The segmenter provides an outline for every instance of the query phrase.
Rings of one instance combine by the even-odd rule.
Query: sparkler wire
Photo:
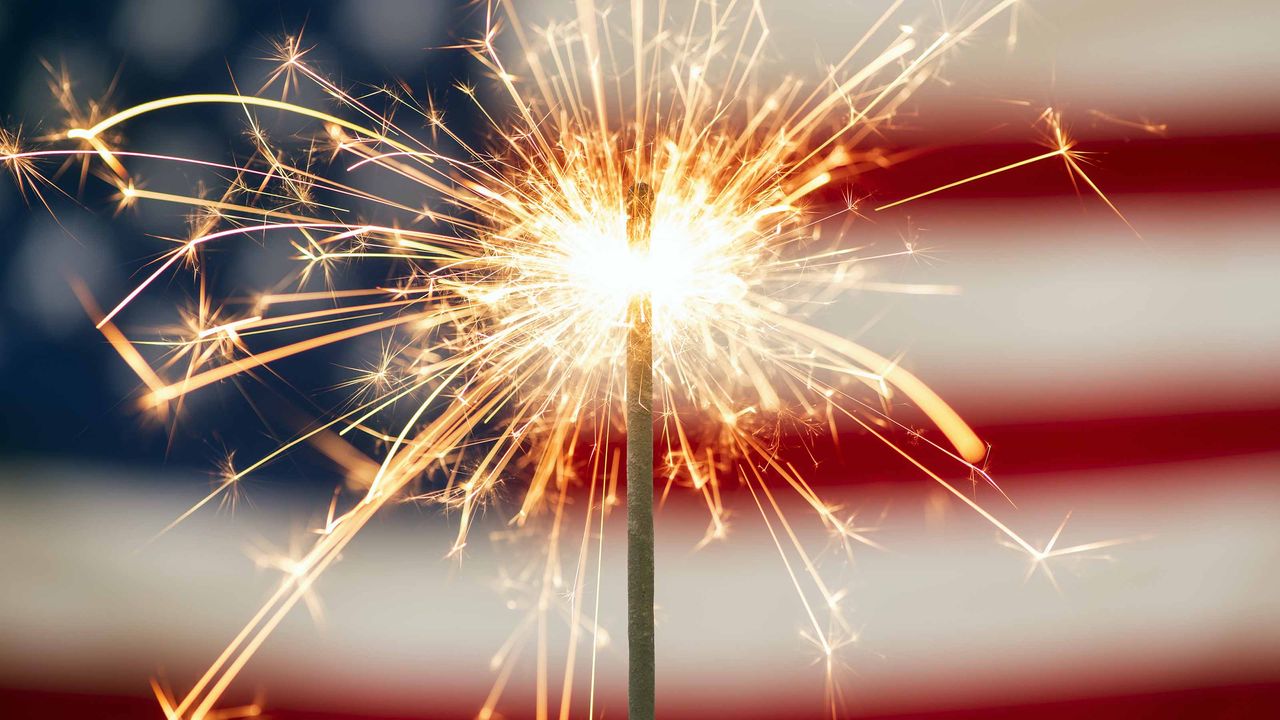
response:
[[[628,707],[630,720],[653,720],[655,713],[655,676],[654,585],[655,579],[653,501],[653,370],[651,301],[647,293],[638,293],[629,301],[629,321],[626,398],[627,452],[627,558],[628,626]],[[628,220],[627,225],[628,242],[632,253],[647,254],[655,194],[646,183],[638,183],[630,189],[627,199]]]

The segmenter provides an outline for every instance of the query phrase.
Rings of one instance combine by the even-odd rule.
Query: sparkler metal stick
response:
[[[628,338],[626,402],[627,450],[627,580],[628,605],[628,705],[630,720],[652,720],[655,713],[654,548],[653,493],[653,388],[651,302],[648,291],[638,292],[631,298],[628,310],[629,332]],[[633,254],[648,254],[654,194],[649,185],[642,182],[631,186],[627,198],[627,225],[628,243]]]

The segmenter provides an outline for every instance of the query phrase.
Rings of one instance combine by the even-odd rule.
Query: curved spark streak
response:
[[[194,104],[230,104],[261,107],[289,112],[324,121],[378,140],[403,151],[413,153],[412,149],[375,131],[333,115],[295,104],[261,97],[229,94],[207,93],[168,97],[140,104],[106,118],[89,128],[72,128],[66,132],[67,139],[94,139],[109,129],[138,116],[159,110]]]

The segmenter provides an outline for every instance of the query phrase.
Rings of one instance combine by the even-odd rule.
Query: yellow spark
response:
[[[876,207],[876,212],[888,209],[966,184],[1051,158],[1065,156],[1069,150],[1061,148],[997,168],[973,175],[897,201]]]

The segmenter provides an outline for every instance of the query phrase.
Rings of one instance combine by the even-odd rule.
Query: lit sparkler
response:
[[[141,406],[161,417],[177,417],[187,396],[215,383],[269,369],[279,361],[372,334],[389,338],[378,361],[349,382],[353,398],[268,454],[231,473],[175,523],[230,492],[246,477],[299,446],[310,444],[342,466],[348,480],[305,553],[263,565],[288,568],[277,590],[183,696],[156,685],[157,698],[169,718],[230,717],[217,704],[257,650],[297,602],[313,603],[312,586],[372,517],[392,501],[440,503],[458,516],[452,555],[463,551],[476,515],[504,478],[519,478],[524,492],[512,522],[519,529],[547,517],[536,603],[519,633],[537,634],[536,715],[552,713],[546,625],[553,589],[571,586],[571,648],[564,669],[558,717],[570,715],[579,635],[593,634],[589,712],[594,717],[599,588],[590,607],[586,571],[602,557],[604,519],[616,501],[620,452],[614,431],[626,420],[630,533],[636,578],[649,572],[649,591],[631,595],[630,646],[647,698],[633,693],[632,717],[652,715],[652,488],[635,480],[653,473],[652,422],[658,423],[661,493],[684,486],[704,500],[710,516],[705,543],[726,537],[725,487],[745,485],[774,539],[827,663],[851,632],[831,591],[782,510],[775,487],[789,487],[841,545],[874,544],[777,452],[781,438],[798,429],[856,426],[884,443],[992,524],[1037,567],[1053,557],[1104,545],[1038,549],[946,478],[956,472],[994,483],[979,465],[988,449],[950,406],[897,362],[800,319],[808,304],[848,289],[893,289],[867,280],[867,262],[915,253],[914,248],[872,257],[821,240],[816,229],[833,217],[857,214],[853,202],[824,216],[812,207],[813,193],[852,175],[873,154],[860,149],[937,70],[942,57],[1017,2],[1001,0],[933,38],[892,22],[902,3],[894,1],[816,87],[788,78],[767,91],[757,81],[768,34],[760,2],[696,3],[678,26],[665,8],[633,0],[621,27],[590,0],[579,0],[576,21],[537,29],[522,23],[513,1],[489,9],[484,37],[460,47],[491,73],[502,101],[483,103],[473,87],[460,87],[491,126],[492,146],[472,147],[433,105],[384,89],[387,110],[332,83],[311,66],[299,38],[283,41],[271,80],[255,94],[204,93],[158,99],[114,113],[79,109],[65,80],[54,85],[72,120],[54,148],[25,150],[16,135],[0,135],[0,154],[21,187],[41,191],[40,159],[81,164],[117,188],[121,209],[139,202],[175,203],[192,209],[191,234],[163,253],[141,283],[104,313],[80,290],[98,328],[145,384]],[[203,285],[182,327],[144,337],[126,335],[118,326],[138,298],[184,267],[203,277],[209,248],[250,238],[293,245],[298,268],[276,286],[245,297],[212,299]],[[250,121],[254,155],[247,161],[222,163],[129,150],[121,134],[134,118],[196,104],[241,107]],[[142,159],[192,164],[231,175],[220,196],[149,187],[129,168]],[[1086,173],[1056,113],[1040,118],[1055,139],[1051,150],[893,204],[1057,157],[1114,210]],[[919,458],[894,442],[907,429],[888,415],[889,402],[900,395],[924,412],[947,440]],[[291,113],[315,124],[308,146],[294,157],[267,139],[256,113]],[[558,561],[568,534],[566,499],[576,485],[588,494],[575,576],[566,578]],[[421,186],[423,205],[410,205],[360,189],[364,174],[385,172]],[[355,260],[388,263],[391,282],[379,287],[343,287],[341,266]],[[492,716],[518,656],[515,637],[495,658],[496,682],[479,715]],[[332,112],[290,102],[287,94],[301,82],[313,83],[338,104]],[[499,19],[508,23],[525,61],[517,73],[497,46]],[[395,110],[462,151],[450,156],[405,128]],[[391,223],[352,219],[356,201],[395,218]],[[412,406],[409,416],[392,423],[393,409]]]

